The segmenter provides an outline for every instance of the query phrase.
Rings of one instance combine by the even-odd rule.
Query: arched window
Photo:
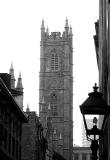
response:
[[[51,97],[51,107],[52,113],[53,115],[57,115],[57,96],[54,94],[52,94]]]
[[[53,71],[57,71],[58,69],[58,54],[56,53],[52,53],[51,58],[51,70]]]

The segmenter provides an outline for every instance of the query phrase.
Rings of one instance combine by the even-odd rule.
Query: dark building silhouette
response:
[[[95,24],[96,31],[96,35],[94,37],[96,51],[98,68],[99,70],[99,86],[100,92],[104,93],[103,94],[103,97],[109,106],[110,104],[110,1],[106,0],[99,0],[99,19]],[[110,146],[110,114],[105,121],[105,122],[103,126],[103,134],[100,138],[99,149],[99,159],[102,160],[109,160],[110,158],[110,152],[109,154]],[[100,115],[100,119],[99,126],[100,124],[101,126],[103,117],[101,116]]]
[[[22,123],[27,122],[27,118],[21,109],[19,104],[17,102],[14,97],[21,95],[21,94],[18,90],[14,89],[11,85],[11,77],[9,74],[5,73],[1,73],[0,76],[0,160],[21,160],[21,143],[22,127]]]
[[[40,80],[39,95],[40,93],[39,102],[39,114],[44,130],[44,134],[48,142],[48,148],[51,154],[50,155],[50,160],[52,157],[53,152],[58,154],[64,157],[65,159],[72,160],[73,144],[73,63],[73,58],[72,37],[72,29],[68,24],[68,20],[66,19],[65,25],[65,29],[62,36],[60,32],[52,32],[50,35],[48,28],[45,31],[44,21],[42,21],[41,32],[41,40],[40,65]]]
[[[22,127],[22,160],[45,160],[45,155],[47,147],[47,144],[45,138],[44,140],[43,132],[43,128],[40,122],[39,123],[39,118],[36,114],[36,112],[32,111],[29,110],[29,106],[28,108],[27,106],[26,113],[28,116],[28,123],[24,123]]]
[[[37,116],[35,111],[30,111],[28,105],[25,113],[24,111],[25,114],[28,118],[28,122],[24,123],[23,122],[22,129],[22,135],[21,152],[21,160],[43,160],[45,159],[45,155],[47,147],[46,141],[43,136],[43,128],[40,122],[39,121],[39,117]],[[11,64],[11,68],[10,68],[9,72],[11,79],[11,83],[6,82],[9,84],[10,84],[11,92],[16,102],[19,106],[22,111],[23,109],[23,86],[22,82],[21,73],[19,73],[19,76],[16,85],[15,84],[15,80],[13,64]]]

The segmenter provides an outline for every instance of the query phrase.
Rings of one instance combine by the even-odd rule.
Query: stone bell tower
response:
[[[72,37],[72,29],[68,24],[68,20],[66,19],[64,31],[62,34],[59,32],[51,32],[51,34],[49,34],[49,32],[48,27],[46,30],[44,25],[44,21],[42,21],[41,29],[40,58],[40,72],[39,79],[40,77],[39,96],[39,112],[40,118],[44,128],[44,132],[46,137],[48,141],[49,147],[50,148],[61,155],[65,157],[64,158],[68,160],[72,160],[73,142],[73,58]]]

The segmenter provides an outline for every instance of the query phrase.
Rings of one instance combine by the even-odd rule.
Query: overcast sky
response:
[[[74,79],[73,88],[74,98],[73,96],[74,108],[74,126],[78,125],[81,122],[77,120],[80,119],[79,105],[87,98],[88,92],[91,92],[93,86],[95,82],[98,82],[98,74],[95,50],[93,36],[95,33],[95,27],[93,23],[97,21],[99,12],[98,8],[99,4],[98,0],[59,0],[38,0],[1,0],[0,3],[0,56],[1,54],[0,63],[0,72],[4,72],[8,73],[12,62],[15,70],[15,77],[17,80],[20,70],[23,79],[24,93],[24,110],[28,103],[31,110],[34,110],[38,112],[38,107],[39,99],[38,101],[39,93],[39,75],[40,41],[40,32],[41,22],[43,18],[45,22],[45,26],[49,28],[49,32],[58,31],[62,33],[64,30],[65,20],[67,16],[70,25],[71,24],[73,32],[73,63],[74,61],[73,71]],[[75,143],[79,143],[79,138],[75,138]],[[77,132],[76,130],[75,134],[76,136]]]

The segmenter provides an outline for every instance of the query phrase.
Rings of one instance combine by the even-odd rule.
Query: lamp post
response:
[[[82,114],[85,127],[86,131],[87,140],[91,141],[92,158],[92,160],[97,160],[97,151],[99,147],[98,141],[99,139],[99,135],[100,137],[103,133],[104,126],[105,122],[106,119],[109,114],[109,108],[102,96],[103,96],[103,94],[99,92],[98,93],[98,88],[96,84],[95,85],[93,88],[95,90],[87,95],[89,96],[80,106],[80,110]],[[89,128],[88,120],[88,116],[93,118],[93,127],[91,128]],[[101,125],[100,123],[97,128],[97,120],[100,115],[101,117]]]

